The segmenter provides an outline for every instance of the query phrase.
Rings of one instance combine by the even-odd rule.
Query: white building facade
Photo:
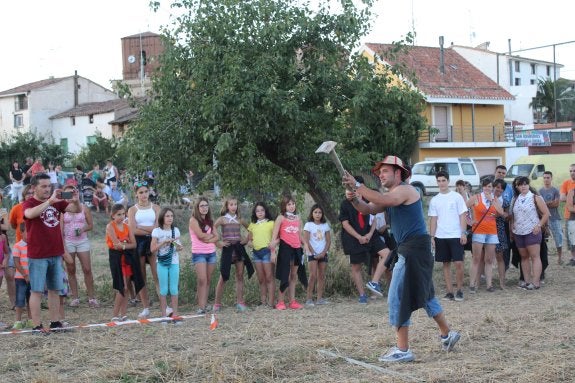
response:
[[[23,85],[0,92],[0,140],[6,140],[18,133],[34,132],[48,138],[53,132],[52,121],[50,117],[83,103],[109,101],[117,98],[117,94],[85,78],[75,75],[67,77],[47,79]]]
[[[504,112],[506,120],[522,122],[525,129],[533,129],[533,124],[541,121],[534,121],[533,109],[529,106],[536,95],[539,79],[550,80],[560,79],[560,69],[562,65],[550,62],[493,52],[487,49],[486,43],[477,48],[458,46],[451,47],[468,61],[515,97],[515,101],[505,106]]]

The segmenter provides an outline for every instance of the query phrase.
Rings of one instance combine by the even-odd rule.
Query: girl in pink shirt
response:
[[[300,218],[297,214],[295,200],[290,196],[284,196],[280,204],[281,215],[278,216],[275,222],[272,238],[271,247],[275,247],[279,242],[279,249],[277,255],[277,263],[274,255],[272,258],[272,263],[276,263],[276,279],[280,279],[280,286],[277,305],[275,307],[279,310],[285,310],[286,306],[284,301],[285,291],[289,287],[288,293],[290,301],[289,308],[294,309],[301,309],[303,306],[295,300],[295,288],[296,276],[300,276],[300,272],[303,271],[303,279],[300,277],[300,280],[307,289],[307,280],[303,263],[303,256],[302,243],[304,243],[302,236],[302,227]]]

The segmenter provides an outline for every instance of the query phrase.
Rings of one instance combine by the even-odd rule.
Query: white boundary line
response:
[[[400,378],[406,380],[416,382],[422,382],[423,380],[417,378],[410,375],[404,374],[388,369],[347,357],[343,355],[340,355],[330,351],[322,349],[318,349],[317,352],[324,355],[334,358],[341,358],[348,362],[348,363],[356,365],[379,372],[385,374]]]
[[[118,321],[114,321],[102,323],[90,324],[81,324],[73,326],[64,327],[59,331],[65,330],[80,329],[101,327],[105,328],[109,328],[122,326],[136,324],[145,324],[167,322],[175,322],[174,318],[170,317],[157,317],[159,318],[140,319],[134,320]],[[14,335],[19,334],[41,332],[38,330],[27,329],[25,330],[11,330],[0,332],[0,335]],[[184,319],[188,319],[199,318],[203,317],[207,318],[207,314],[203,314],[199,315],[193,315],[181,316],[178,318]]]

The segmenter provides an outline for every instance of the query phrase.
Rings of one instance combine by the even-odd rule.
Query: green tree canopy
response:
[[[289,190],[306,191],[325,208],[327,217],[332,221],[336,220],[336,210],[343,195],[339,176],[327,157],[313,153],[324,140],[339,141],[338,149],[345,167],[355,172],[370,167],[373,161],[390,152],[408,158],[416,144],[417,132],[424,127],[422,98],[411,90],[396,87],[386,73],[377,73],[366,59],[354,53],[369,29],[371,0],[331,2],[322,0],[313,10],[308,3],[295,0],[180,0],[171,5],[185,10],[173,25],[164,30],[165,53],[161,59],[161,66],[153,84],[153,96],[142,109],[140,122],[129,133],[126,142],[131,148],[133,164],[142,168],[149,165],[156,169],[160,185],[183,179],[183,171],[189,168],[206,174],[205,183],[217,180],[225,192],[253,191],[259,194]]]

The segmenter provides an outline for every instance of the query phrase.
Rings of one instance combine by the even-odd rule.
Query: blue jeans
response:
[[[408,320],[402,324],[399,323],[399,317],[401,298],[405,277],[405,257],[400,254],[398,260],[393,269],[391,282],[388,293],[388,300],[389,320],[391,325],[398,328],[401,327],[406,327],[410,325],[410,320]],[[442,312],[442,307],[437,298],[433,297],[425,303],[424,309],[429,317],[434,317]]]
[[[29,272],[31,291],[35,292],[44,293],[45,287],[49,290],[55,290],[59,291],[64,288],[63,279],[62,256],[55,256],[53,257],[37,259],[29,258]]]

